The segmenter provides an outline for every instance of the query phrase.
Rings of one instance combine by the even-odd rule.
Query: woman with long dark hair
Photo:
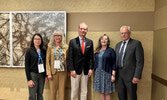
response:
[[[30,48],[26,51],[25,58],[25,70],[28,83],[29,95],[29,100],[43,100],[43,92],[45,80],[47,80],[46,73],[46,50],[43,49],[43,41],[42,36],[38,33],[37,33],[33,35],[31,42]]]

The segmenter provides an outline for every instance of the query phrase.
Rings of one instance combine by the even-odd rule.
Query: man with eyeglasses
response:
[[[116,47],[116,53],[117,57],[116,64],[118,71],[117,70],[118,80],[118,92],[119,100],[128,100],[127,95],[128,92],[130,99],[131,100],[137,100],[137,84],[141,78],[143,68],[144,64],[144,54],[142,45],[140,41],[130,38],[131,33],[130,26],[122,26],[120,29],[122,41],[117,44]]]
[[[78,28],[78,32],[79,36],[71,40],[70,39],[68,54],[68,60],[67,58],[68,63],[68,67],[71,74],[71,100],[78,100],[79,88],[79,87],[81,88],[80,99],[81,100],[87,100],[87,90],[88,78],[91,77],[94,65],[94,57],[93,41],[87,38],[86,39],[86,35],[88,31],[88,25],[87,27],[86,23],[81,23]]]

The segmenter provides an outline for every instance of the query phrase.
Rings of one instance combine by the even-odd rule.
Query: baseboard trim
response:
[[[152,73],[152,79],[166,86],[167,86],[167,80],[164,79]]]

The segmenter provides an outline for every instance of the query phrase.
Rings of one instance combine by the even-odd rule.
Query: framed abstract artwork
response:
[[[10,64],[10,41],[9,36],[10,38],[10,32],[8,31],[10,31],[9,27],[10,29],[9,24],[9,13],[0,13],[0,65],[3,66],[9,66]]]
[[[27,11],[21,12],[18,11],[14,12],[5,12],[7,13],[1,12],[0,15],[0,48],[3,48],[1,49],[0,50],[0,66],[5,67],[24,67],[25,54],[28,47],[29,49],[30,45],[30,44],[33,34],[38,33],[39,33],[42,35],[44,42],[44,47],[46,48],[49,41],[50,37],[55,30],[60,30],[64,32],[65,33],[64,35],[66,36],[66,12],[64,11]]]

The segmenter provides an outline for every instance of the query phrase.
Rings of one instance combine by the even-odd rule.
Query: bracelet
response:
[[[115,74],[112,74],[113,77],[115,77]]]

